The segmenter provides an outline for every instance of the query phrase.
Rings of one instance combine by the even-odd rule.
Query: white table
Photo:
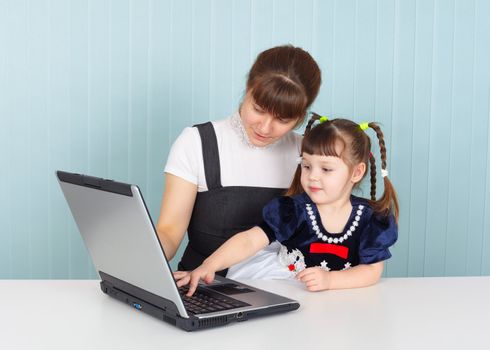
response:
[[[289,313],[260,318],[217,328],[188,333],[130,307],[103,294],[96,280],[0,280],[0,298],[2,305],[0,316],[0,349],[198,349],[351,349],[490,349],[490,277],[451,277],[447,278],[389,278],[372,287],[360,289],[311,293],[291,281],[247,281],[253,285],[297,299],[302,304],[299,309]]]

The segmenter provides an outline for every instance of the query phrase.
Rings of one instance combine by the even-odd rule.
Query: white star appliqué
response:
[[[320,265],[320,268],[326,271],[330,271],[331,270],[327,265],[329,264],[324,260],[323,260]]]
[[[344,264],[344,266],[343,270],[346,270],[351,268],[351,264],[352,263],[348,262]]]

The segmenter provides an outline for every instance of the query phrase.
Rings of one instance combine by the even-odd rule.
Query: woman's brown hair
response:
[[[396,192],[391,182],[386,175],[383,177],[384,183],[384,192],[380,199],[376,199],[376,166],[375,159],[371,152],[371,140],[364,130],[355,122],[345,119],[334,119],[330,121],[324,121],[313,127],[314,122],[319,121],[322,117],[314,112],[306,127],[301,149],[301,154],[306,153],[310,154],[340,157],[351,169],[359,163],[364,162],[367,168],[369,163],[371,180],[370,204],[376,213],[380,215],[385,216],[392,213],[398,222],[399,210],[399,206]],[[382,172],[387,170],[386,152],[386,148],[382,131],[377,123],[372,122],[365,125],[374,130],[377,136],[380,148],[381,158],[381,166]],[[286,194],[290,196],[305,192],[300,183],[301,173],[301,167],[299,164],[291,185]],[[339,147],[335,147],[340,143],[341,147],[340,155],[338,152]],[[367,170],[363,177],[367,174]]]
[[[285,120],[298,119],[297,125],[301,124],[306,116],[306,111],[315,99],[318,93],[321,82],[321,75],[320,68],[309,53],[300,48],[289,45],[271,48],[259,54],[249,73],[246,87],[255,103],[267,112],[278,118]]]

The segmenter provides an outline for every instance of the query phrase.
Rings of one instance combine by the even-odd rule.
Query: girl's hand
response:
[[[322,269],[318,267],[310,267],[312,268],[307,268],[296,275],[297,279],[304,283],[309,291],[317,291],[328,290],[330,286],[330,272]]]
[[[215,270],[212,269],[205,264],[203,264],[191,272],[185,271],[177,271],[173,273],[174,277],[177,282],[177,287],[180,287],[189,284],[189,289],[186,295],[190,297],[192,296],[197,288],[199,281],[202,280],[208,284],[214,281],[215,274]]]
[[[178,288],[189,283],[190,277],[190,272],[188,271],[175,271],[174,273],[173,271],[173,276],[176,282]]]

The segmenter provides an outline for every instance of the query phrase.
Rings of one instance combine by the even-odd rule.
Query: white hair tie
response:
[[[386,169],[381,169],[381,174],[383,178],[388,176],[388,170]]]
[[[296,162],[297,164],[301,164],[302,160],[302,157],[300,156],[296,158]]]

